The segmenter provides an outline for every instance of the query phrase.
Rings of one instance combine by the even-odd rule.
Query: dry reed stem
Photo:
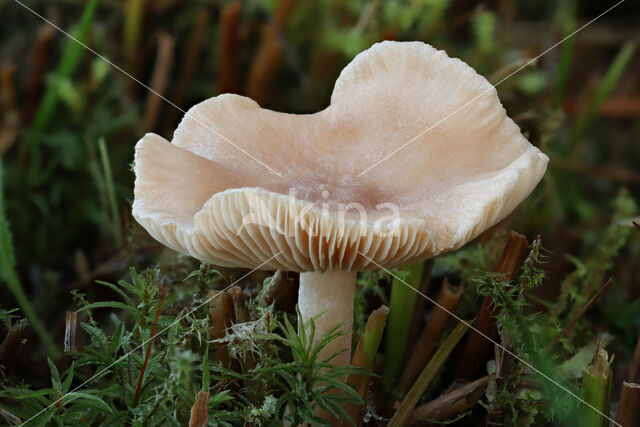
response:
[[[225,6],[220,13],[219,67],[218,80],[219,93],[240,93],[239,75],[240,71],[238,54],[240,45],[239,29],[242,11],[242,2],[236,1]]]
[[[162,30],[158,35],[158,49],[150,86],[154,92],[149,92],[146,103],[143,129],[144,127],[144,132],[151,131],[155,128],[160,111],[164,101],[158,94],[164,96],[169,79],[173,62],[173,53],[175,42],[174,38]]]
[[[455,311],[463,291],[463,286],[452,286],[446,279],[443,284],[435,306],[417,342],[401,377],[397,387],[400,392],[406,392],[413,384],[428,363],[436,349],[436,347],[451,318],[450,312]]]
[[[185,54],[182,63],[182,67],[179,75],[175,98],[175,104],[183,108],[186,97],[186,93],[201,52],[210,17],[210,13],[205,10],[198,14],[188,40]],[[173,109],[175,115],[180,111]]]
[[[67,311],[66,314],[65,328],[64,343],[64,351],[65,353],[77,351],[77,341],[78,319],[78,313],[73,311]]]
[[[623,384],[616,417],[616,422],[624,427],[632,427],[638,425],[640,422],[640,384],[623,381]]]
[[[233,298],[231,294],[227,292],[216,291],[216,296],[211,300],[209,313],[212,324],[212,335],[214,339],[220,339],[225,337],[227,328],[231,326],[235,317]],[[231,359],[225,344],[215,343],[214,347],[217,360],[221,361],[222,365],[227,368],[238,368],[237,361]]]
[[[483,396],[490,378],[488,375],[477,380],[458,387],[451,391],[447,392],[436,399],[416,408],[413,413],[413,418],[426,418],[438,420],[443,420],[455,417],[461,413],[470,409],[477,404],[477,401]]]
[[[472,331],[467,338],[453,377],[458,378],[471,379],[475,378],[484,371],[485,365],[493,349],[493,343],[476,331]],[[495,278],[495,282],[506,282],[513,279],[527,251],[527,240],[524,235],[511,231],[503,251],[493,271],[498,274]],[[490,297],[486,296],[483,300],[476,324],[476,329],[485,335],[495,340],[497,339],[497,333],[495,325],[495,317],[497,313]]]
[[[210,395],[208,392],[203,391],[199,391],[196,396],[195,402],[191,409],[191,414],[189,423],[189,427],[204,427],[208,425],[208,410]]]

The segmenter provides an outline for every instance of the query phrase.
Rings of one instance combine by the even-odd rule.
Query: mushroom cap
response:
[[[425,259],[460,247],[505,217],[531,192],[543,175],[549,159],[521,135],[519,127],[507,116],[492,85],[463,62],[420,42],[382,42],[361,53],[343,70],[334,87],[330,105],[320,112],[300,116],[265,110],[249,98],[227,94],[208,99],[188,110],[170,142],[149,132],[136,144],[133,216],[157,240],[175,250],[221,266],[254,268],[278,254],[260,268],[296,271],[363,270],[394,266]]]

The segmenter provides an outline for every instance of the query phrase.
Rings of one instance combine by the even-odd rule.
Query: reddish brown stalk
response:
[[[20,134],[20,125],[21,117],[16,105],[16,89],[18,85],[16,81],[16,75],[17,65],[11,60],[7,60],[2,63],[0,70],[0,118],[0,153],[0,157],[15,144]]]
[[[411,328],[409,342],[416,342],[423,327],[427,298],[417,298],[416,301],[411,324]],[[420,289],[420,293],[425,295],[428,293],[433,265],[433,259],[425,261],[423,274]]]
[[[8,59],[3,62],[0,68],[0,111],[4,113],[14,110],[15,106],[16,90],[17,86],[16,77],[17,66],[12,60]]]
[[[249,320],[249,312],[244,300],[244,295],[241,286],[233,286],[230,291],[232,296],[234,312],[235,323],[241,323],[245,322]]]
[[[14,323],[9,330],[0,345],[0,364],[4,368],[0,370],[0,377],[1,379],[3,374],[5,377],[9,375],[13,369],[15,362],[16,361],[29,327],[27,320],[23,319]]]
[[[408,362],[400,379],[397,387],[400,392],[405,393],[413,384],[428,363],[436,349],[438,343],[451,318],[450,313],[454,311],[460,299],[463,290],[463,286],[454,287],[445,280],[443,284],[435,306],[416,344]]]
[[[231,293],[222,291],[215,291],[215,297],[211,299],[209,314],[212,324],[212,335],[214,339],[220,339],[225,337],[227,328],[230,327],[234,319],[234,303]],[[221,362],[224,367],[240,371],[237,361],[230,358],[226,345],[215,342],[214,346],[216,357]]]
[[[291,313],[295,313],[295,306],[297,302],[298,286],[293,278],[285,272],[280,270],[276,271],[260,298],[260,304],[265,307],[274,304],[275,311],[283,311]]]
[[[249,74],[246,91],[248,96],[263,106],[268,100],[270,93],[270,87],[282,58],[283,48],[282,43],[272,28],[267,28],[264,32],[252,65]]]
[[[220,20],[219,63],[218,84],[220,93],[239,93],[240,89],[239,78],[239,62],[238,55],[240,42],[239,31],[239,27],[242,11],[242,2],[236,1],[225,6],[220,13]]]
[[[488,375],[477,380],[458,387],[446,393],[434,400],[418,407],[413,412],[412,418],[415,420],[412,424],[420,424],[419,419],[428,419],[443,420],[452,418],[470,409],[477,404],[478,400],[483,396],[490,378]]]
[[[204,427],[208,425],[208,409],[210,397],[209,393],[205,391],[199,391],[196,396],[196,398],[191,410],[191,414],[189,423],[189,427]]]
[[[623,384],[616,417],[616,422],[623,427],[632,427],[637,425],[640,421],[640,384],[625,382]]]
[[[140,374],[138,379],[134,401],[135,405],[137,405],[142,391],[142,385],[145,373],[151,353],[153,341],[156,335],[156,331],[158,322],[163,306],[167,291],[167,283],[163,281],[160,291],[158,304],[151,329],[149,338],[147,342],[147,346],[144,361],[140,371]]]
[[[153,91],[149,93],[145,107],[144,130],[149,131],[154,129],[160,112],[163,101],[159,95],[164,95],[173,63],[173,51],[175,43],[174,38],[162,30],[158,35],[158,49],[150,86]]]
[[[186,96],[186,92],[197,63],[200,53],[202,49],[203,43],[210,17],[208,12],[204,10],[197,16],[187,44],[186,51],[182,63],[182,67],[179,75],[175,98],[175,103],[179,106],[183,107]],[[178,110],[172,110],[177,114]]]
[[[487,361],[493,349],[493,342],[486,338],[498,339],[495,324],[496,309],[493,307],[491,298],[487,296],[483,300],[476,324],[476,329],[484,335],[472,330],[469,334],[454,373],[454,378],[474,379],[483,372]],[[511,231],[501,256],[494,268],[494,272],[499,274],[495,277],[495,282],[506,282],[513,279],[526,253],[527,245],[527,240],[524,235]]]
[[[78,312],[68,311],[66,313],[65,331],[64,340],[64,351],[65,353],[77,351],[77,338],[78,316]]]
[[[51,42],[55,33],[55,29],[51,26],[47,24],[41,27],[37,35],[31,61],[31,72],[29,76],[27,90],[27,105],[25,113],[25,122],[30,122],[33,117],[40,102],[42,93],[44,86],[44,80],[46,73],[50,55]]]
[[[612,279],[609,279],[595,295],[585,305],[579,313],[575,315],[573,319],[565,326],[561,332],[557,334],[555,338],[551,341],[547,348],[553,347],[563,336],[571,331],[577,322],[591,307],[596,301],[612,284]]]
[[[638,339],[633,356],[629,373],[629,381],[635,383],[640,383],[640,335]]]
[[[296,4],[298,0],[280,0],[273,15],[273,23],[264,29],[259,46],[252,65],[250,71],[247,84],[247,95],[262,105],[268,101],[273,80],[282,58],[283,50],[283,46],[281,38],[281,34],[284,30],[289,16]]]
[[[625,184],[640,186],[640,174],[633,170],[622,168],[618,166],[610,166],[592,165],[564,159],[554,159],[553,166],[560,169],[591,177],[598,177]]]

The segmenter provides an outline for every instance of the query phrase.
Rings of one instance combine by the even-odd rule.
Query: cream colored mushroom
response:
[[[263,109],[245,96],[221,95],[191,107],[178,127],[171,143],[154,134],[147,134],[136,144],[134,217],[157,240],[178,251],[220,266],[287,270],[300,272],[299,306],[305,320],[324,312],[317,322],[317,336],[340,322],[352,320],[356,275],[359,271],[407,264],[459,248],[510,213],[535,187],[545,171],[548,158],[522,136],[517,125],[507,115],[490,83],[463,62],[420,42],[382,42],[361,53],[344,69],[336,83],[329,107],[310,116],[286,114]],[[347,335],[333,342],[320,356],[346,350],[332,362],[342,366],[350,362],[351,336]]]

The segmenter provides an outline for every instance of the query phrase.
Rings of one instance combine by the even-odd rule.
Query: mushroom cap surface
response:
[[[334,87],[330,105],[320,112],[300,116],[263,109],[249,98],[226,94],[209,99],[189,109],[175,132],[172,143],[149,132],[136,144],[133,216],[157,240],[175,250],[220,266],[254,268],[278,254],[260,268],[296,271],[361,270],[389,267],[425,259],[460,247],[505,217],[531,192],[544,174],[548,158],[523,137],[518,126],[507,116],[494,87],[467,64],[421,42],[382,42],[361,53],[343,70]]]

